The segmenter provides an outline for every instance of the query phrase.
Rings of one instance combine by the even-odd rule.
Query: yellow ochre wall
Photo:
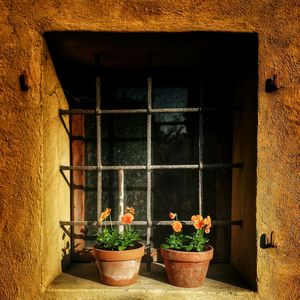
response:
[[[68,188],[58,170],[58,165],[68,163],[67,136],[60,124],[58,109],[67,105],[55,74],[42,33],[49,31],[81,31],[156,32],[215,31],[254,32],[258,34],[259,52],[257,158],[256,240],[261,234],[273,231],[277,234],[277,248],[264,250],[257,246],[257,286],[259,299],[298,299],[300,287],[299,199],[300,129],[300,4],[298,0],[209,0],[122,0],[84,1],[80,0],[32,1],[0,0],[0,200],[0,299],[43,299],[43,289],[59,274],[62,255],[61,249],[67,247],[68,241],[62,234],[58,221],[69,217]],[[264,91],[265,80],[278,74],[280,89],[269,94]],[[19,84],[19,75],[24,71],[28,74],[29,91],[21,92]]]

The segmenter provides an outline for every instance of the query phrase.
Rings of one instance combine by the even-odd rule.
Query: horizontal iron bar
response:
[[[73,184],[72,189],[75,190],[93,191],[97,191],[97,186],[91,186],[77,185]],[[126,187],[126,191],[146,191],[147,189],[147,187],[145,186],[136,186],[134,187]],[[116,192],[117,191],[117,187],[112,187],[114,188],[110,189],[106,187],[105,187],[101,189],[103,190],[101,191],[105,192],[114,191]]]
[[[221,164],[205,164],[197,165],[199,164],[183,165],[153,165],[148,168],[154,170],[159,169],[212,169],[233,168],[241,168],[243,167],[243,163],[223,163]],[[76,170],[87,171],[108,170],[146,170],[147,166],[146,165],[126,166],[105,166],[100,166],[60,166],[60,170]]]
[[[148,168],[155,170],[156,169],[198,169],[199,167],[198,163],[196,166],[196,164],[194,165],[153,165]]]
[[[83,109],[59,109],[59,115],[78,114],[93,114],[97,115],[102,114],[121,114],[144,113],[162,113],[195,112],[200,112],[223,111],[238,111],[242,109],[242,107],[238,106],[234,107],[214,107],[192,108],[162,108],[140,109],[118,109],[120,110],[113,109],[109,110]]]
[[[98,222],[96,221],[60,221],[60,225],[63,226],[98,226]],[[161,226],[170,225],[173,221],[167,220],[169,221],[153,221],[149,222],[145,221],[134,221],[130,224],[134,226],[143,225],[149,225],[147,226],[156,225]],[[215,226],[222,226],[237,225],[242,226],[242,220],[216,220],[211,223]],[[104,221],[103,220],[102,225],[118,225],[122,223],[119,221]],[[192,222],[188,220],[182,220],[184,221],[179,221],[186,225],[192,225]]]
[[[204,164],[202,165],[202,169],[214,169],[231,168],[241,168],[243,167],[243,163],[222,163],[220,164]]]
[[[200,108],[161,108],[159,109],[150,109],[149,112],[152,113],[170,113],[187,112],[198,112],[204,110]]]
[[[139,170],[144,169],[144,170],[148,167],[140,165],[142,166],[98,166],[60,166],[60,170],[71,170],[88,171],[107,170]]]

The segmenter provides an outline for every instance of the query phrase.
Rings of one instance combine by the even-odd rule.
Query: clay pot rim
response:
[[[169,249],[166,249],[160,248],[162,257],[168,260],[177,261],[195,262],[200,261],[208,261],[212,259],[214,250],[212,246],[211,245],[207,245],[208,249],[204,251],[196,252],[185,251]]]
[[[117,251],[119,250],[110,250],[100,249],[96,248],[96,245],[93,246],[93,254],[94,258],[99,259],[103,261],[120,261],[124,260],[141,258],[144,254],[145,245],[142,243],[138,242],[139,246],[139,247],[132,249]]]
[[[207,245],[204,247],[208,247],[208,249],[201,251],[190,251],[180,250],[168,249],[160,248],[161,250],[165,250],[174,252],[187,253],[202,253],[207,252],[213,250],[213,247],[211,245]]]

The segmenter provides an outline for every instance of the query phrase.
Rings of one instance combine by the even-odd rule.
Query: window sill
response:
[[[237,278],[232,271],[229,265],[219,264],[211,264],[208,275],[203,285],[199,288],[194,288],[190,289],[175,287],[167,283],[167,281],[161,265],[156,265],[153,273],[147,273],[142,271],[137,283],[127,287],[112,287],[104,285],[99,282],[95,264],[93,263],[74,263],[64,272],[59,275],[46,290],[44,299],[87,299],[91,300],[96,299],[124,299],[125,295],[127,299],[157,299],[160,297],[165,300],[172,299],[180,300],[181,299],[221,299],[257,299],[257,293],[246,288]]]

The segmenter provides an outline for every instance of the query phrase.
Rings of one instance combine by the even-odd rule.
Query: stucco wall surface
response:
[[[300,282],[299,204],[300,124],[300,6],[299,0],[221,0],[148,0],[64,1],[28,1],[0,0],[0,188],[0,299],[43,299],[42,292],[49,279],[45,273],[43,239],[47,239],[45,225],[52,220],[42,212],[49,206],[50,196],[47,192],[45,167],[54,157],[44,157],[48,146],[43,115],[43,107],[47,102],[43,95],[45,87],[42,80],[44,56],[47,52],[42,35],[44,31],[63,30],[114,31],[222,31],[257,32],[259,39],[259,55],[257,181],[256,217],[257,221],[257,241],[261,234],[275,231],[277,238],[277,248],[264,250],[258,247],[257,260],[257,274],[258,294],[261,299],[298,299]],[[264,91],[265,80],[274,74],[278,74],[280,89],[269,94]],[[25,70],[29,78],[29,91],[21,92],[19,84],[19,76]],[[49,231],[57,232],[55,217]],[[49,271],[53,276],[60,270],[50,267]],[[58,122],[55,118],[48,122]]]

